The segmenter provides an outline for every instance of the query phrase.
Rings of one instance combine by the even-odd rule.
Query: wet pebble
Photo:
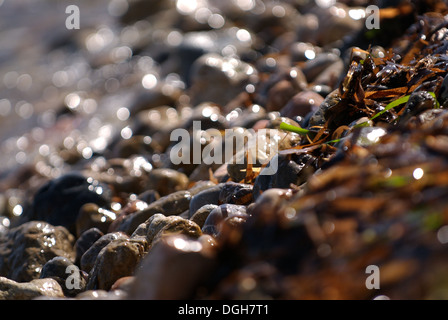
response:
[[[274,111],[278,111],[283,108],[286,104],[293,96],[297,94],[297,89],[295,89],[289,81],[285,80],[281,80],[270,88],[268,92],[268,95],[266,104],[266,108],[268,112]]]
[[[190,220],[177,216],[165,216],[162,214],[155,214],[137,228],[135,232],[132,234],[132,238],[140,236],[144,236],[149,245],[166,235],[173,234],[182,234],[189,237],[194,238],[198,238],[202,233],[200,228],[194,221]]]
[[[235,58],[231,58],[223,57],[217,54],[206,54],[195,61],[192,67],[190,78],[192,84],[190,89],[191,105],[197,105],[203,102],[213,102],[221,105],[225,105],[235,96],[245,89],[247,85],[252,83],[257,76],[256,69],[248,64]]]
[[[202,229],[203,226],[208,216],[214,209],[218,207],[218,205],[210,204],[206,204],[201,207],[197,210],[191,215],[190,220],[194,222]]]
[[[17,282],[10,279],[4,277],[0,277],[0,300],[30,300],[38,298],[43,296],[51,298],[64,298],[64,293],[59,283],[55,280],[50,278],[42,279],[35,279],[28,282]]]
[[[201,191],[192,197],[189,207],[189,211],[191,215],[192,215],[203,206],[208,204],[217,205],[219,204],[220,196],[222,190],[224,186],[224,183],[221,183],[214,186],[212,186],[206,189]]]
[[[222,204],[226,203],[228,204],[247,205],[251,203],[253,199],[252,196],[253,186],[250,184],[246,184],[236,183],[232,181],[228,181],[223,185],[219,195],[219,203]]]
[[[202,228],[202,232],[216,237],[220,234],[221,229],[223,221],[227,221],[231,224],[233,222],[237,224],[243,223],[248,217],[247,210],[244,205],[227,204],[223,204],[212,210],[206,219]]]
[[[145,188],[148,181],[148,175],[153,168],[153,165],[145,158],[141,156],[133,156],[129,158],[115,158],[107,160],[103,157],[98,158],[91,162],[89,166],[84,170],[84,174],[92,178],[110,186],[114,193],[118,193],[122,192],[127,193],[134,193],[138,194],[146,190]],[[96,203],[100,206],[104,206],[100,203]]]
[[[74,246],[76,254],[75,263],[76,265],[80,266],[81,264],[81,258],[86,251],[100,238],[105,234],[100,230],[96,228],[92,228],[85,231],[80,235],[76,241]]]
[[[276,155],[274,160],[277,165],[277,169],[275,173],[271,175],[266,175],[260,174],[256,179],[253,186],[254,194],[254,199],[256,199],[266,190],[273,188],[278,188],[289,189],[293,185],[299,186],[307,181],[310,176],[317,170],[317,160],[314,156],[307,154],[303,154],[299,155]],[[261,173],[263,173],[262,169]]]
[[[122,216],[122,219],[117,219],[118,223],[115,227],[117,230],[122,231],[130,235],[134,232],[139,225],[155,214],[161,213],[167,216],[172,215],[178,215],[189,209],[190,202],[192,197],[189,191],[178,191],[163,197],[156,201],[155,201],[142,210],[140,210],[126,216]]]
[[[78,215],[76,222],[76,236],[79,237],[83,232],[88,230],[92,228],[96,228],[103,232],[103,233],[107,233],[108,229],[111,224],[116,218],[116,213],[112,211],[107,209],[101,208],[96,204],[92,203],[87,203],[82,206]]]
[[[429,109],[433,109],[436,105],[436,102],[433,96],[426,91],[414,91],[410,96],[404,108],[404,110],[400,118],[399,123],[404,123],[410,119],[411,117],[419,114]]]
[[[152,155],[162,152],[162,148],[157,142],[149,136],[141,135],[135,135],[127,139],[120,139],[115,145],[111,146],[112,150],[110,157],[113,158],[128,158],[132,156],[138,155],[142,155],[148,158],[152,157]]]
[[[158,241],[143,260],[140,266],[136,271],[135,280],[129,291],[129,299],[147,299],[151,300],[166,299],[188,299],[194,297],[196,288],[200,286],[214,268],[215,264],[215,251],[213,245],[203,236],[198,239],[192,239],[182,235],[166,236]]]
[[[61,226],[53,226],[45,222],[35,221],[31,221],[14,228],[10,229],[6,236],[0,239],[0,273],[10,279],[19,282],[26,282],[34,279],[38,279],[41,273],[43,265],[48,261],[57,256],[65,257],[74,262],[75,256],[74,248],[73,248],[75,240],[73,235],[65,228]]]
[[[298,117],[304,118],[307,114],[311,112],[315,112],[324,99],[321,95],[315,92],[311,91],[302,91],[293,96],[287,103],[280,111],[281,116],[290,118],[295,119]]]
[[[145,254],[146,250],[146,243],[139,241],[135,241],[131,239],[114,239],[103,248],[100,251],[90,272],[86,288],[89,290],[104,290],[108,291],[117,280],[125,276],[129,276],[133,274],[135,269]]]
[[[90,246],[84,253],[81,257],[80,262],[80,266],[83,271],[89,273],[93,267],[101,250],[114,240],[124,239],[125,240],[129,239],[128,236],[120,232],[114,232],[108,233],[103,235]]]
[[[320,105],[318,109],[314,112],[309,121],[309,125],[310,127],[315,126],[320,126],[324,125],[327,120],[326,116],[329,111],[330,110],[336,106],[341,100],[341,99],[338,88],[337,90],[333,90],[330,94],[328,94],[324,100]]]
[[[40,277],[42,279],[50,278],[56,280],[61,287],[63,291],[65,296],[73,297],[85,290],[86,284],[86,275],[84,276],[77,266],[73,264],[73,262],[67,258],[58,256],[50,260],[43,266],[42,271]]]
[[[177,171],[173,169],[159,168],[161,169],[153,169],[149,174],[148,178],[148,182],[145,188],[154,190],[162,197],[170,194],[174,192],[187,189],[189,184],[189,180],[188,176],[183,173]]]
[[[32,220],[43,221],[56,226],[65,226],[72,234],[76,235],[76,221],[82,206],[87,203],[94,203],[100,206],[108,207],[111,199],[111,192],[108,186],[98,181],[91,178],[87,178],[82,175],[77,173],[67,174],[59,178],[50,181],[41,187],[37,192],[34,197],[31,209],[25,212],[21,218],[23,222]]]

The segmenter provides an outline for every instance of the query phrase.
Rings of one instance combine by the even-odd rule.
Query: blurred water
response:
[[[30,139],[41,140],[45,138],[43,132],[54,124],[55,115],[67,93],[79,88],[79,81],[89,73],[89,64],[82,50],[82,43],[77,43],[81,39],[80,34],[101,25],[107,26],[114,23],[114,17],[109,14],[110,9],[108,0],[83,1],[65,0],[0,0],[0,173],[12,167],[17,163],[24,163],[28,158],[33,156],[26,147],[30,144]],[[80,30],[68,30],[65,26],[65,21],[69,15],[65,13],[66,7],[74,4],[80,8]],[[23,135],[31,132],[35,134],[20,140]]]

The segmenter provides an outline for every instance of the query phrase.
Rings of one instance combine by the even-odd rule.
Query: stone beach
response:
[[[238,300],[297,300],[448,299],[448,112],[448,5],[444,1],[288,0],[117,0],[40,2],[0,0],[0,300]],[[77,5],[80,11],[80,29],[66,29],[66,6]],[[371,266],[380,272],[378,287],[369,287]],[[379,16],[370,16],[366,8],[373,4]],[[175,133],[189,134],[181,145]],[[367,28],[374,17],[380,28]]]

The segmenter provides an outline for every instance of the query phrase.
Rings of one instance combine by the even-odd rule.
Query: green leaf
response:
[[[282,122],[279,127],[279,128],[283,130],[297,133],[303,135],[307,135],[310,131],[306,129],[301,128],[293,125],[288,124],[284,122]]]
[[[370,125],[368,121],[366,121],[355,125],[354,128],[367,127],[371,126]]]
[[[372,120],[378,117],[389,110],[401,104],[406,103],[409,99],[410,95],[406,95],[408,96],[405,96],[393,101],[386,106],[385,109],[379,112],[370,119]]]
[[[374,115],[371,119],[372,120],[378,117],[387,111],[401,104],[405,103],[409,100],[410,96],[411,95],[407,95],[407,96],[402,97],[394,101],[393,101],[386,106],[384,110],[381,111]],[[440,108],[440,104],[438,101],[436,96],[434,92],[427,92],[432,96],[433,96],[436,102],[436,104],[435,108]]]
[[[343,140],[342,139],[341,137],[340,139],[336,139],[325,142],[325,144],[328,144],[337,143]]]

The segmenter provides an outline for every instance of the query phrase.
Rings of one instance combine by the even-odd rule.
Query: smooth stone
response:
[[[315,157],[308,154],[296,155],[284,155],[278,154],[273,159],[277,164],[277,171],[272,175],[266,175],[260,174],[255,180],[253,188],[253,196],[255,200],[265,191],[272,188],[282,188],[286,189],[291,188],[291,184],[299,186],[307,181],[307,180],[316,170],[317,165],[316,163],[317,159]],[[267,165],[267,168],[263,169],[261,173],[269,168]]]
[[[136,300],[169,300],[188,299],[193,297],[196,289],[210,276],[216,265],[215,250],[212,244],[203,236],[198,239],[192,239],[183,235],[172,235],[160,239],[149,252],[142,261],[136,272],[134,281],[129,290],[129,299]]]
[[[0,274],[12,280],[20,282],[27,282],[39,278],[43,265],[48,261],[57,256],[61,256],[74,261],[75,257],[74,246],[75,238],[66,228],[59,226],[53,226],[45,222],[39,221],[31,221],[9,230],[8,234],[0,239]]]
[[[240,218],[244,220],[248,218],[249,216],[246,211],[246,207],[242,205],[228,204],[223,204],[212,210],[206,219],[202,228],[202,232],[206,234],[212,235],[213,237],[217,237],[221,230],[220,225],[224,220],[229,219],[236,218]]]
[[[266,109],[268,112],[277,111],[281,110],[293,96],[297,94],[298,90],[287,80],[282,80],[273,86],[269,89],[266,103]]]
[[[220,183],[218,184],[210,187],[206,189],[201,191],[192,197],[189,207],[190,216],[191,215],[192,215],[200,208],[205,205],[210,204],[218,205],[222,188],[224,187],[224,183]]]
[[[309,60],[306,62],[302,68],[302,71],[306,77],[307,81],[311,83],[315,82],[316,78],[321,74],[328,68],[334,64],[342,62],[342,59],[337,55],[333,53],[322,53],[317,55],[315,59]]]
[[[296,117],[305,117],[309,112],[316,111],[319,106],[325,99],[319,94],[315,92],[311,91],[303,91],[298,93],[290,99],[286,105],[280,110],[281,117],[287,117],[293,119]]]
[[[160,169],[153,169],[149,174],[148,178],[148,182],[145,188],[155,190],[161,196],[165,196],[177,191],[184,190],[188,188],[189,180],[188,176],[181,172],[171,169],[162,168]]]
[[[218,207],[218,205],[210,204],[206,204],[197,210],[190,218],[190,220],[194,222],[201,228],[202,228],[208,216],[214,209]]]
[[[72,234],[76,234],[76,220],[78,216],[80,208],[87,203],[94,203],[102,207],[106,207],[110,204],[111,192],[107,185],[103,184],[96,180],[89,179],[77,173],[71,173],[50,181],[41,187],[37,192],[34,197],[31,210],[23,213],[22,222],[29,221],[44,221],[55,226],[62,226],[68,229]]]
[[[42,279],[46,278],[50,278],[56,280],[62,288],[64,295],[69,297],[73,297],[85,290],[86,285],[86,281],[82,273],[77,266],[73,264],[73,262],[68,259],[64,257],[55,257],[47,262],[43,267],[40,277]],[[75,285],[71,278],[76,279],[78,287],[74,286],[75,287],[71,288],[67,285],[67,279],[71,285]]]
[[[89,290],[109,290],[117,280],[123,277],[133,275],[135,269],[146,252],[145,244],[140,241],[135,241],[131,239],[116,239],[105,246],[99,253],[94,265],[89,273],[89,277],[86,288]]]
[[[101,157],[93,161],[89,164],[88,168],[83,171],[85,175],[102,182],[103,184],[110,185],[115,193],[133,193],[138,194],[146,190],[149,175],[153,168],[153,165],[145,157],[136,155],[126,158],[114,158],[105,160],[105,159]],[[101,207],[105,207],[103,204],[97,203]]]
[[[233,58],[223,57],[219,54],[211,53],[202,56],[194,62],[190,73],[191,85],[189,91],[192,105],[197,105],[203,102],[212,102],[221,105],[226,105],[236,95],[245,90],[245,87],[252,82],[252,78],[257,77],[257,71],[250,65],[240,60]]]
[[[144,223],[141,224],[132,235],[131,238],[144,237],[148,244],[151,245],[163,236],[170,234],[182,234],[189,237],[193,238],[197,238],[202,235],[201,229],[194,221],[177,216],[165,216],[162,214],[156,214],[151,217]]]
[[[186,191],[178,191],[166,196],[165,196],[154,202],[150,204],[144,209],[133,213],[127,216],[123,217],[123,219],[116,229],[130,235],[134,232],[139,225],[144,222],[148,219],[155,214],[160,213],[166,216],[173,215],[178,215],[189,209],[190,202],[192,197],[190,192]]]
[[[434,97],[426,91],[414,91],[410,96],[404,108],[404,110],[399,120],[399,124],[403,124],[413,117],[427,110],[430,110],[434,108],[436,104]]]
[[[138,199],[145,202],[145,203],[149,204],[161,198],[158,192],[154,190],[147,190],[138,195]]]
[[[255,206],[250,210],[251,216],[242,224],[240,229],[230,228],[223,228],[219,237],[221,246],[235,257],[231,264],[245,265],[249,263],[268,262],[283,275],[298,274],[304,260],[316,250],[316,244],[309,231],[308,219],[318,219],[313,216],[304,216],[300,213],[296,214],[295,209],[288,206],[290,199],[295,195],[291,190],[281,189],[268,189],[257,200]]]
[[[0,277],[0,300],[31,300],[43,296],[57,298],[64,298],[64,293],[61,287],[57,281],[53,279],[48,278],[44,279],[35,279],[28,282],[17,282],[10,279],[4,277]]]
[[[108,233],[102,236],[96,241],[92,245],[82,256],[80,262],[81,269],[86,272],[89,273],[93,267],[101,250],[114,240],[122,239],[126,240],[130,238],[125,234],[121,232],[111,232],[113,233]]]
[[[84,232],[92,228],[96,228],[100,230],[106,234],[111,224],[116,218],[116,213],[107,209],[101,208],[96,204],[92,203],[87,203],[82,206],[76,220],[76,236],[79,237]]]
[[[131,156],[142,155],[149,158],[154,154],[162,152],[162,147],[158,144],[156,140],[151,138],[150,136],[141,135],[137,135],[127,139],[122,139],[118,141],[115,145],[108,147],[112,149],[110,158],[130,158]]]
[[[83,232],[76,241],[75,244],[75,251],[76,253],[75,264],[80,266],[81,258],[84,253],[100,238],[105,234],[100,230],[96,228],[92,228]]]
[[[193,197],[200,192],[209,188],[213,187],[217,185],[217,183],[210,180],[202,180],[195,182],[195,184],[191,187],[188,190]]]
[[[253,186],[250,184],[246,184],[238,183],[231,181],[224,183],[219,196],[219,204],[228,204],[247,205],[251,203],[253,199],[252,194],[253,190]]]
[[[335,89],[329,94],[327,96],[318,108],[311,117],[309,121],[309,127],[318,126],[323,126],[327,120],[326,116],[327,112],[337,105],[341,100],[341,98],[339,94],[339,89]]]

